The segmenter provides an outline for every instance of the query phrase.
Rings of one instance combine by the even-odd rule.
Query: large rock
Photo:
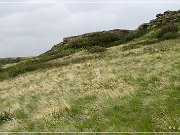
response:
[[[148,23],[146,23],[146,25],[141,25],[140,28],[146,27],[147,26],[147,29],[151,29],[156,27],[162,24],[168,23],[170,22],[174,22],[180,20],[180,10],[176,11],[168,11],[170,10],[166,11],[162,14],[161,13],[156,15],[156,18],[154,20],[150,20],[150,22]]]

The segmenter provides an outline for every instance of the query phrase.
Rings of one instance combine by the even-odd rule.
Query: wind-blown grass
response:
[[[20,75],[14,78],[8,79],[0,82],[0,109],[6,111],[10,108],[14,118],[0,125],[0,131],[86,131],[133,131],[159,132],[170,131],[174,132],[179,130],[180,121],[179,116],[180,112],[179,99],[180,65],[179,67],[180,59],[180,39],[174,39],[151,44],[152,45],[139,45],[139,47],[122,51],[125,45],[108,48],[103,54],[94,53],[92,54],[84,51],[65,57],[48,62],[52,64],[67,62],[64,66],[57,66],[46,68],[42,70],[35,70],[32,72]],[[169,126],[174,127],[176,129],[169,129]]]

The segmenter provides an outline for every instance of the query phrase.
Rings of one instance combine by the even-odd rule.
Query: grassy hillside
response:
[[[121,31],[122,33],[107,32],[91,34],[87,36],[79,37],[67,42],[55,46],[49,51],[39,56],[22,60],[18,62],[4,62],[0,67],[0,131],[54,131],[74,132],[79,131],[104,131],[114,132],[118,131],[125,132],[175,132],[180,131],[180,82],[180,24],[176,21],[172,23],[163,24],[152,29],[145,29],[140,28],[134,31]],[[168,127],[176,127],[171,129]]]
[[[50,63],[61,63],[65,61],[70,61],[68,64],[57,68],[44,69],[24,74],[13,79],[7,80],[0,82],[0,91],[1,95],[0,102],[0,108],[8,114],[1,113],[1,117],[8,118],[1,122],[0,127],[1,131],[179,131],[177,128],[180,124],[179,113],[180,115],[180,95],[179,91],[180,73],[180,39],[168,40],[146,46],[139,45],[139,48],[124,50],[125,46],[130,46],[127,44],[110,48],[105,52],[101,53],[91,54],[85,51],[82,51],[73,55],[52,61]],[[176,126],[175,130],[170,130],[168,126]]]

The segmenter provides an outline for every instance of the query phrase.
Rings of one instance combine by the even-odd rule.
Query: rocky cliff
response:
[[[145,23],[139,26],[139,29],[152,29],[164,24],[175,22],[176,22],[180,21],[180,10],[176,11],[168,11],[170,10],[166,11],[162,14],[161,13],[156,15],[156,18],[152,20],[151,19],[149,23]]]

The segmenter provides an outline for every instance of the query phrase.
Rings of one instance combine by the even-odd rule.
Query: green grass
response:
[[[123,50],[124,46],[128,46],[128,44],[109,48],[103,54],[95,53],[91,54],[86,51],[82,51],[70,56],[48,62],[53,65],[57,63],[60,65],[52,67],[35,70],[34,72],[28,73],[0,82],[0,99],[1,103],[0,105],[1,111],[6,111],[10,108],[13,117],[0,124],[0,131],[75,131],[95,131],[148,132],[177,132],[180,124],[179,116],[180,112],[179,99],[180,95],[179,91],[180,73],[179,49],[180,39],[173,39],[147,45],[139,44],[137,48]],[[169,126],[175,126],[175,129],[169,129]],[[63,64],[64,61],[64,66],[58,66]],[[1,117],[4,118],[4,113]]]

